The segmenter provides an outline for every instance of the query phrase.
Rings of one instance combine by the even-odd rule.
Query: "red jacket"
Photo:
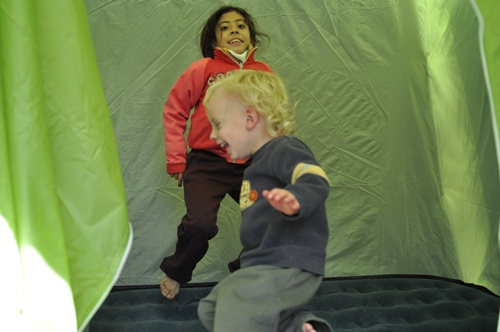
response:
[[[187,141],[188,146],[193,149],[202,149],[215,153],[230,162],[243,163],[247,160],[239,160],[233,161],[225,151],[219,147],[217,143],[209,138],[211,131],[211,125],[206,115],[206,110],[202,103],[209,86],[218,79],[225,76],[226,72],[242,69],[262,70],[272,72],[271,68],[266,63],[254,61],[254,55],[255,49],[250,50],[250,54],[244,63],[240,63],[221,49],[214,49],[214,58],[203,58],[193,63],[178,79],[172,88],[163,110],[163,120],[165,132],[164,137],[166,149],[167,172],[171,174],[185,172],[187,149],[184,134],[186,130],[188,120],[191,113],[191,121]],[[190,112],[194,106],[194,112]]]

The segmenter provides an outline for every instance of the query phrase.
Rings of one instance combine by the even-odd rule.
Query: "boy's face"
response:
[[[249,29],[243,17],[236,12],[229,12],[222,15],[216,28],[216,34],[217,46],[221,48],[227,48],[238,54],[244,53],[248,48],[251,43]]]
[[[212,126],[212,131],[210,135],[210,139],[215,140],[219,146],[226,149],[226,151],[233,160],[240,159],[245,159],[251,155],[251,148],[249,130],[247,127],[247,122],[246,111],[248,107],[241,102],[237,96],[233,94],[229,94],[222,89],[218,89],[212,96],[207,105],[207,116]]]

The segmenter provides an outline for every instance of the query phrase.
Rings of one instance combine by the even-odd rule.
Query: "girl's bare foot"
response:
[[[178,294],[180,287],[179,283],[176,281],[167,276],[160,282],[160,286],[163,297],[164,296],[168,299],[174,299],[177,294]]]
[[[306,332],[316,332],[316,331],[310,323],[305,323],[303,327],[303,331]]]

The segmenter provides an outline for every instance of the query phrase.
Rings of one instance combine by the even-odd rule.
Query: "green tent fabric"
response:
[[[480,23],[479,27],[481,52],[485,76],[489,90],[489,98],[492,109],[493,126],[500,124],[500,33],[498,27],[498,23],[500,19],[500,2],[484,0],[470,0],[473,5]],[[497,129],[494,134],[497,150],[497,157],[500,161],[500,139]],[[500,314],[496,331],[500,331]],[[500,228],[497,233],[500,244]]]
[[[328,249],[327,276],[414,274],[441,276],[483,286],[500,295],[500,255],[499,244],[500,194],[498,133],[493,102],[498,103],[498,6],[491,1],[446,0],[316,1],[308,2],[296,0],[259,1],[239,0],[218,2],[208,1],[137,1],[85,0],[99,68],[115,131],[135,239],[130,255],[117,283],[121,285],[157,284],[163,276],[158,266],[164,256],[172,253],[175,247],[177,226],[184,212],[182,191],[165,172],[162,118],[162,108],[170,88],[190,63],[201,57],[198,45],[200,29],[208,15],[222,3],[244,7],[255,17],[259,26],[272,37],[270,44],[259,49],[256,58],[265,61],[285,80],[293,100],[299,101],[297,135],[310,145],[332,181],[331,195],[327,201],[331,235]],[[218,281],[228,274],[226,264],[238,255],[240,248],[238,236],[239,216],[238,206],[228,198],[223,203],[219,216],[219,234],[211,241],[209,252],[196,268],[193,282]],[[481,53],[480,26],[476,8],[485,14],[485,54]]]
[[[493,126],[497,128],[494,132],[494,137],[497,149],[497,157],[500,161],[500,140],[498,131],[498,126],[500,123],[500,37],[500,31],[498,28],[498,22],[500,19],[500,2],[485,0],[470,1],[473,5],[480,24],[480,42],[484,73],[489,94],[491,109]],[[499,231],[499,242],[500,240],[500,229]]]
[[[481,50],[487,85],[490,90],[490,104],[493,105],[492,109],[494,116],[496,113],[496,125],[500,124],[500,49],[500,29],[498,29],[500,16],[500,2],[488,0],[471,0],[480,21],[480,38]],[[500,148],[498,137],[498,131],[496,131],[497,148]]]
[[[70,331],[83,328],[113,285],[157,284],[163,275],[158,267],[162,257],[174,251],[177,225],[184,212],[182,191],[166,173],[161,112],[170,87],[189,64],[200,57],[198,38],[202,23],[221,2],[247,8],[272,41],[258,51],[257,58],[268,63],[286,82],[293,100],[299,101],[297,135],[309,144],[333,182],[328,204],[331,236],[328,251],[327,276],[414,274],[442,276],[480,285],[500,295],[500,188],[498,123],[500,119],[500,68],[499,3],[489,0],[349,1],[306,2],[297,0],[171,1],[131,1],[127,0],[43,1],[7,0],[0,3],[0,239],[2,270],[0,310],[4,313],[1,331],[13,324],[27,330]],[[219,234],[212,240],[209,251],[195,271],[194,282],[218,281],[228,274],[226,264],[240,253],[238,205],[228,199],[223,203],[219,216]],[[134,229],[134,245],[128,221],[129,217]]]
[[[78,1],[53,0],[49,1],[5,0],[0,3],[0,252],[2,266],[0,292],[0,308],[2,315],[0,331],[81,331],[105,298],[118,277],[131,245],[131,236],[122,177],[112,125],[100,82],[84,4]]]

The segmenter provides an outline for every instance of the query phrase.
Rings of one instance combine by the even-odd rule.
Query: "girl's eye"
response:
[[[224,31],[228,29],[228,26],[220,26],[221,31]]]
[[[246,25],[242,24],[241,23],[238,27],[241,29],[245,29],[246,27]]]

